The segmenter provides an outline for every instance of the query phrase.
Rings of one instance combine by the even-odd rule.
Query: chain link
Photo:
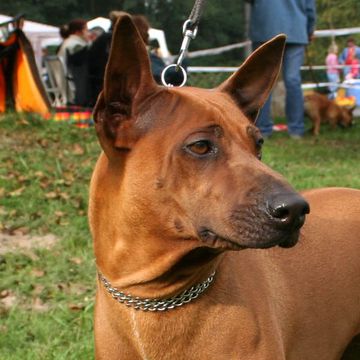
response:
[[[100,273],[98,273],[99,278],[108,292],[110,293],[112,297],[120,303],[124,304],[129,307],[132,307],[137,310],[148,311],[152,312],[170,310],[188,303],[196,298],[207,289],[212,282],[215,275],[215,270],[206,280],[184,291],[180,294],[176,296],[170,298],[164,299],[157,299],[159,298],[150,299],[135,297],[130,294],[126,294],[120,291],[116,288],[112,286],[108,280]]]

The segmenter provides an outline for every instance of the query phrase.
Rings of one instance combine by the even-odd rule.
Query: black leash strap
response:
[[[193,8],[188,19],[184,22],[183,27],[183,39],[180,50],[178,58],[176,64],[172,64],[166,67],[163,71],[161,77],[163,85],[168,86],[172,86],[172,84],[166,83],[165,78],[166,71],[170,68],[175,68],[175,72],[181,70],[183,75],[183,82],[179,86],[181,87],[186,83],[187,77],[185,69],[182,67],[182,63],[187,53],[190,42],[196,37],[198,29],[199,22],[204,10],[206,0],[195,0]]]
[[[206,1],[207,0],[196,0],[193,8],[189,17],[189,21],[190,19],[192,24],[191,27],[189,26],[192,30],[199,25],[200,19],[203,13]]]
[[[183,36],[184,36],[179,55],[177,62],[177,70],[182,64],[182,62],[186,54],[191,40],[195,39],[198,29],[199,22],[203,12],[206,0],[196,0],[194,6],[188,19],[184,22],[183,27]]]

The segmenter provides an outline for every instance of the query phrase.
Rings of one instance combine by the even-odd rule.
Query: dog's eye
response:
[[[214,152],[214,145],[208,140],[200,140],[186,146],[186,149],[192,153],[199,156],[203,156],[208,154],[212,152]]]

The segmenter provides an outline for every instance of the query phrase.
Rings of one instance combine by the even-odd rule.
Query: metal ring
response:
[[[183,24],[183,28],[182,31],[184,36],[185,34],[185,33],[188,29],[189,24],[190,26],[192,25],[192,21],[189,19],[187,19]]]
[[[163,85],[168,87],[172,87],[175,85],[168,83],[166,83],[165,78],[166,71],[171,68],[174,67],[179,69],[180,68],[182,72],[183,77],[183,81],[182,82],[178,87],[180,87],[184,86],[187,80],[187,74],[184,68],[180,65],[174,64],[170,64],[163,70],[161,76],[161,80]]]

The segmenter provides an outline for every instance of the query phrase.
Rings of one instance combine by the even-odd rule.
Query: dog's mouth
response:
[[[284,233],[280,232],[274,233],[266,239],[257,239],[253,237],[250,238],[245,241],[240,241],[222,236],[218,234],[212,230],[206,228],[202,228],[198,233],[199,237],[204,243],[213,248],[221,250],[236,250],[234,251],[242,250],[248,248],[261,249],[265,249],[277,246],[284,248],[290,248],[296,245],[299,239],[300,229],[295,230],[291,232]]]
[[[214,248],[222,250],[241,250],[246,248],[245,246],[241,245],[235,241],[229,239],[224,237],[217,234],[213,231],[205,228],[200,229],[198,233],[200,240]]]

